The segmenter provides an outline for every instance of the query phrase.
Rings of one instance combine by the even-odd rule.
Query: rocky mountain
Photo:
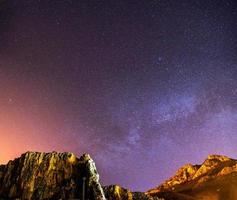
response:
[[[237,160],[232,159],[224,156],[215,155],[211,155],[200,165],[195,165],[187,164],[180,168],[173,177],[169,179],[159,186],[144,193],[140,192],[133,192],[117,185],[101,186],[98,173],[94,162],[88,154],[84,154],[79,158],[71,153],[58,153],[54,152],[50,153],[31,152],[27,152],[20,157],[12,161],[5,165],[0,165],[0,199],[57,199],[106,200],[237,200]]]
[[[128,200],[136,199],[139,200],[157,199],[156,197],[152,198],[143,193],[135,192],[134,193],[117,185],[102,187],[99,181],[99,176],[94,162],[88,154],[85,154],[78,158],[72,153],[61,153],[53,152],[49,153],[31,152],[27,152],[14,160],[5,165],[0,165],[0,199],[64,199],[99,200]]]
[[[225,156],[215,155],[211,155],[200,165],[193,165],[189,164],[185,165],[178,170],[175,175],[164,183],[157,187],[146,192],[146,194],[153,196],[157,196],[162,197],[169,200],[229,200],[237,200],[237,160],[232,159]]]
[[[58,153],[54,152],[50,153],[28,152],[20,157],[10,162],[6,165],[0,165],[0,197],[5,199],[10,198],[17,199],[15,198],[26,199],[69,199],[76,198],[98,200],[105,200],[104,192],[99,182],[99,175],[97,172],[95,164],[88,154],[85,154],[78,159],[73,153]]]

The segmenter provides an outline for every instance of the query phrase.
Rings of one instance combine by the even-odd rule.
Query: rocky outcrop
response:
[[[85,198],[86,199],[105,200],[105,197],[103,189],[100,184],[99,181],[99,175],[96,169],[95,163],[94,162],[91,158],[89,154],[84,154],[79,160],[79,171],[81,171],[84,175],[84,179],[87,190],[86,189],[85,193],[88,194]]]
[[[108,186],[105,186],[104,189],[105,194],[107,199],[110,200],[132,200],[133,198],[132,199],[133,194],[130,190],[126,189],[123,188],[117,185],[112,185]]]
[[[107,199],[108,200],[164,200],[164,199],[153,196],[155,197],[153,197],[148,194],[146,194],[142,192],[133,192],[128,189],[122,188],[121,186],[115,185],[111,185],[109,186],[105,186],[104,189],[105,195]]]
[[[132,192],[119,186],[115,185],[102,187],[99,181],[99,176],[94,162],[89,154],[85,154],[78,158],[73,153],[60,153],[54,152],[48,153],[32,152],[28,152],[21,155],[21,157],[9,162],[7,165],[0,165],[0,198],[23,199],[69,199],[102,200],[154,200],[143,192]]]
[[[20,157],[8,163],[7,165],[0,165],[0,198],[9,199],[7,198],[16,199],[74,199],[97,200],[155,200],[158,198],[152,198],[144,193],[140,192],[132,192],[129,190],[116,185],[102,187],[99,181],[99,175],[97,171],[96,166],[89,154],[85,154],[78,158],[73,153],[61,153],[53,152],[49,153],[31,152],[27,152]]]
[[[105,200],[103,190],[99,182],[99,176],[95,164],[88,154],[83,155],[79,160],[73,153],[58,153],[54,152],[50,153],[28,152],[20,157],[10,162],[6,165],[0,165],[0,198],[9,198],[32,199],[70,199],[75,198],[97,200]]]
[[[193,165],[189,164],[182,167],[178,170],[174,176],[159,186],[145,193],[154,196],[158,196],[163,197],[167,199],[201,199],[224,200],[236,200],[237,198],[237,180],[237,160],[232,159],[225,156],[215,155],[211,155],[200,165]]]

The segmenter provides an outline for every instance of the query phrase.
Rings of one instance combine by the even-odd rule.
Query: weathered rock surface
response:
[[[87,178],[85,180],[87,188],[86,193],[88,195],[84,198],[86,199],[105,200],[105,197],[103,189],[99,181],[99,175],[96,169],[95,163],[94,162],[89,155],[90,154],[84,154],[79,160],[79,171],[81,171],[84,176],[82,176]]]
[[[168,200],[170,199],[175,200],[195,199],[196,200],[202,199],[219,200],[237,200],[237,160],[232,159],[225,156],[215,155],[211,155],[200,165],[193,165],[189,164],[182,167],[178,170],[174,176],[161,185],[156,188],[150,190],[145,193],[154,196],[159,196],[164,198]]]
[[[6,165],[0,165],[0,198],[40,199],[65,199],[78,198],[82,199],[83,191],[83,177],[85,177],[85,198],[95,200],[105,200],[103,190],[99,182],[99,177],[94,163],[88,154],[83,155],[79,160],[73,153],[58,153],[54,152],[50,153],[28,152],[20,157],[10,162]]]
[[[0,165],[0,199],[17,199],[74,199],[97,200],[154,200],[144,193],[138,192],[133,192],[116,185],[102,187],[99,181],[99,176],[94,162],[91,158],[89,154],[85,154],[78,158],[73,153],[58,153],[54,152],[50,153],[28,152],[21,155],[21,157],[9,162],[7,165]],[[83,185],[85,185],[83,193]]]
[[[117,185],[111,185],[109,186],[105,186],[104,189],[105,195],[108,200],[155,200],[158,198],[152,198],[151,196],[144,194],[146,193],[138,192],[132,192],[129,190],[121,187]]]

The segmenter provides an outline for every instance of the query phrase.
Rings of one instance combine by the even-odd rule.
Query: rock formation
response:
[[[105,185],[104,190],[107,200],[157,200],[157,198],[153,197],[153,198],[149,195],[144,194],[146,193],[138,192],[133,192],[127,189],[121,187],[117,185],[109,185],[111,186],[106,186]]]
[[[99,182],[99,175],[96,169],[95,163],[94,162],[91,158],[89,154],[84,154],[79,160],[80,165],[79,171],[83,172],[85,178],[84,179],[87,186],[87,189],[85,193],[88,194],[87,198],[90,199],[101,200],[105,200],[105,197],[104,192]]]
[[[87,153],[78,158],[73,153],[58,153],[54,152],[50,153],[28,152],[5,165],[0,165],[0,199],[64,199],[99,200],[202,200],[237,200],[237,161],[224,156],[215,155],[211,155],[200,165],[193,165],[189,164],[185,165],[178,170],[174,176],[159,186],[144,193],[140,192],[132,192],[117,185],[104,186],[102,187],[99,181],[99,176],[94,162]]]
[[[103,190],[99,182],[99,177],[94,163],[88,154],[83,155],[79,160],[73,153],[57,153],[55,152],[49,153],[27,152],[20,157],[10,162],[6,165],[0,165],[0,197],[3,198],[38,199],[65,199],[78,198],[82,199],[83,191],[83,177],[85,181],[85,199],[98,200],[105,200]]]
[[[176,172],[175,176],[171,178],[164,183],[157,187],[148,191],[146,194],[153,196],[159,196],[168,199],[178,199],[182,200],[189,199],[194,199],[198,200],[200,199],[223,200],[237,200],[237,160],[232,159],[225,156],[215,155],[211,155],[200,165],[193,165],[189,164],[182,167]]]

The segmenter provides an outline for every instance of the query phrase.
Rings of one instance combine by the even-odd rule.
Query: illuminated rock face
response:
[[[78,158],[73,153],[58,153],[54,152],[50,153],[28,152],[20,157],[10,162],[6,165],[0,165],[0,199],[58,199],[103,200],[195,200],[207,199],[216,200],[237,200],[237,161],[224,156],[213,155],[209,156],[201,165],[194,165],[188,164],[179,169],[175,175],[164,183],[156,188],[152,189],[145,193],[139,192],[132,192],[117,185],[106,186],[102,187],[99,181],[99,176],[94,162],[87,153]]]
[[[178,170],[174,176],[156,188],[149,190],[146,194],[153,196],[158,196],[163,197],[168,200],[170,199],[181,200],[189,200],[194,199],[198,200],[200,199],[223,200],[237,200],[237,160],[232,159],[225,156],[215,155],[211,155],[200,165],[193,165],[189,164],[182,167]]]
[[[156,197],[151,197],[150,195],[140,192],[131,192],[130,190],[126,189],[123,188],[117,185],[109,185],[111,186],[106,186],[105,185],[104,190],[107,200],[164,200],[164,199]]]
[[[123,188],[117,185],[110,185],[112,186],[108,186],[104,187],[104,191],[106,196],[108,200],[132,200],[132,192],[129,190]]]
[[[130,191],[119,186],[107,186],[102,188],[99,181],[99,176],[94,162],[91,158],[89,154],[85,154],[78,158],[73,153],[58,153],[54,152],[50,153],[28,152],[20,157],[10,162],[6,165],[0,165],[0,199],[4,198],[21,199],[77,199],[94,200],[145,200],[152,199],[143,193],[133,193]],[[105,190],[106,196],[104,193]]]
[[[82,199],[83,189],[83,177],[85,177],[85,197],[94,200],[105,200],[103,190],[99,182],[99,177],[94,163],[88,154],[83,155],[79,160],[73,153],[57,153],[55,152],[49,153],[27,152],[20,157],[10,162],[6,165],[0,165],[0,197],[3,198],[37,199],[63,199],[78,198]]]
[[[89,154],[84,154],[79,160],[79,171],[83,173],[84,175],[82,176],[86,178],[85,181],[86,185],[85,190],[85,199],[106,200],[105,199],[105,197],[103,189],[100,184],[99,181],[99,175],[96,169],[96,167],[94,161],[90,158]]]

